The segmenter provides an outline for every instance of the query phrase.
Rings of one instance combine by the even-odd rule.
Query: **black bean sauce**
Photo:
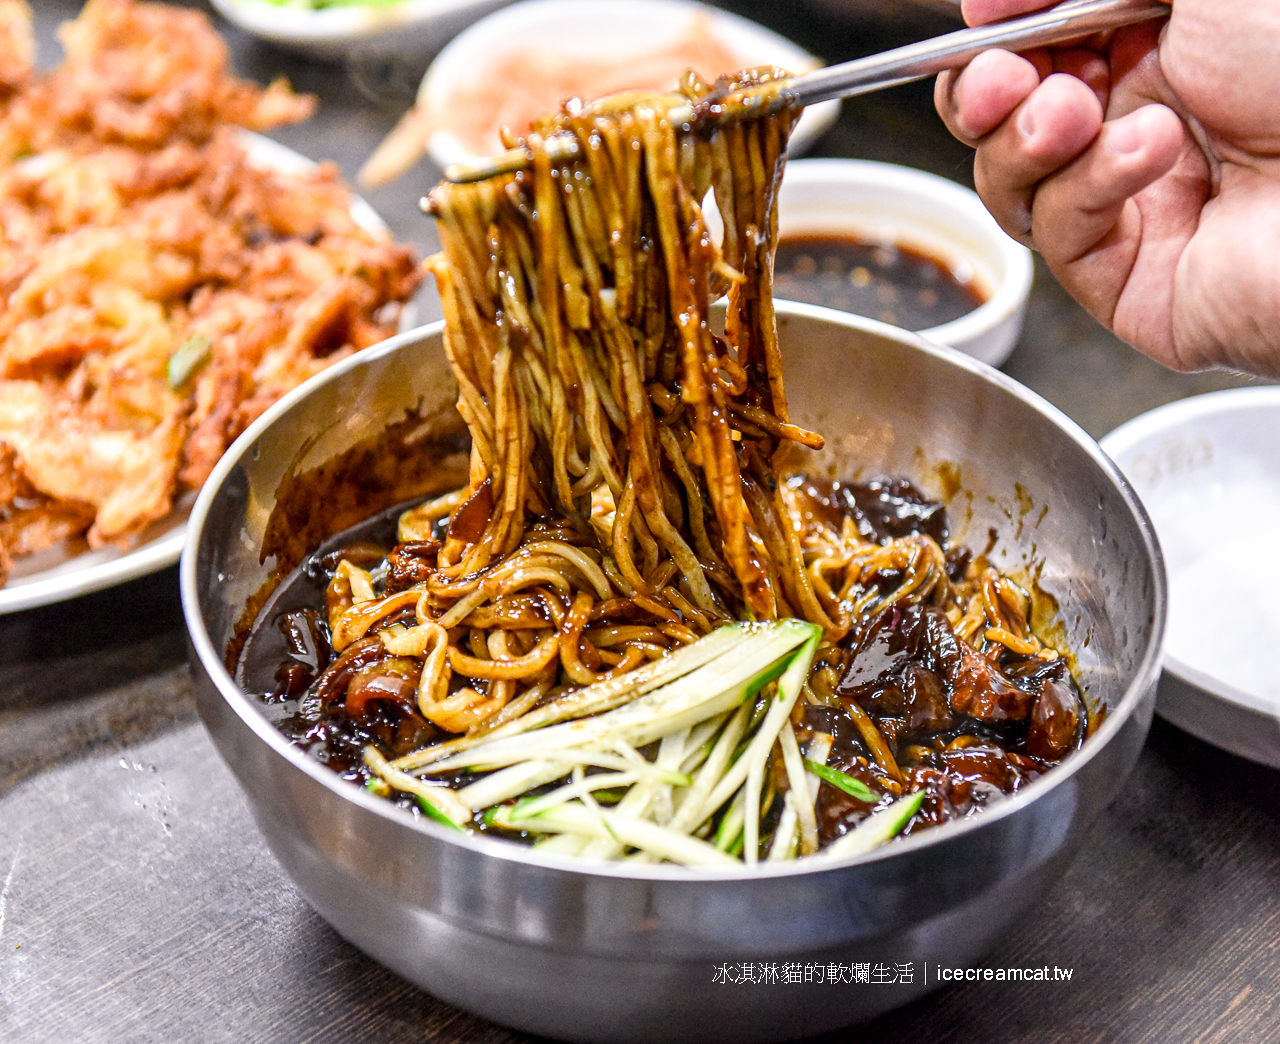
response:
[[[1037,777],[1080,745],[1085,726],[1084,708],[1064,660],[978,652],[955,636],[945,610],[935,605],[894,604],[857,626],[842,642],[821,654],[832,682],[829,705],[806,707],[800,736],[828,733],[834,742],[826,764],[864,783],[877,798],[866,802],[826,783],[820,787],[817,805],[820,838],[829,843],[902,793],[922,789],[927,797],[906,831],[972,814]],[[342,557],[372,569],[377,591],[386,595],[423,581],[434,564],[439,540],[396,544],[396,523],[404,504],[340,534],[320,547],[283,581],[262,610],[241,653],[236,676],[247,691],[259,694],[266,714],[291,741],[347,779],[362,785],[371,779],[361,755],[370,743],[391,759],[446,737],[416,712],[416,681],[374,634],[358,640],[336,655],[329,641],[325,590]],[[789,480],[807,517],[839,529],[849,520],[867,540],[881,543],[912,536],[929,536],[946,550],[946,568],[953,582],[963,579],[973,556],[966,547],[950,544],[946,510],[903,479],[878,479],[854,484],[796,476]],[[887,773],[860,721],[868,721],[896,765]],[[397,793],[392,800],[414,809],[411,797]]]
[[[834,743],[827,764],[866,784],[878,799],[869,803],[827,784],[820,787],[817,805],[820,839],[834,840],[901,792],[924,790],[925,800],[905,832],[973,814],[1001,796],[1017,791],[1079,746],[1087,723],[1083,705],[1064,658],[1042,659],[1000,651],[982,654],[958,639],[942,607],[894,603],[857,628],[825,658],[837,676],[830,707],[807,707],[804,723],[811,731],[831,734]],[[915,535],[928,535],[946,550],[946,570],[954,583],[963,579],[973,557],[968,547],[950,544],[945,508],[902,479],[878,479],[860,484],[799,477],[791,480],[808,515],[838,529],[848,518],[867,539],[880,543]],[[854,722],[865,715],[895,763],[897,777],[885,769],[872,744]]]

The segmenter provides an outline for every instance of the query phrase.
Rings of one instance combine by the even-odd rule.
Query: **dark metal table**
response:
[[[75,602],[0,618],[0,1038],[6,1041],[165,1042],[501,1042],[524,1038],[447,1006],[393,976],[338,938],[302,900],[263,846],[237,788],[196,721],[173,569]],[[1068,981],[953,984],[837,1039],[972,1042],[1249,1042],[1276,1039],[1280,1024],[1280,775],[1215,750],[1157,720],[1134,776],[1095,828],[1084,852],[1031,919],[989,956],[982,967],[1071,969]],[[1226,374],[1179,376],[1165,371],[1118,343],[1089,318],[1040,270],[1025,333],[1006,370],[1055,402],[1096,436],[1160,402],[1242,382]],[[240,72],[264,80],[281,71],[322,101],[315,119],[276,137],[310,156],[337,160],[349,176],[394,120],[397,110],[368,102],[341,68],[306,62],[227,31]],[[819,145],[816,153],[902,162],[967,182],[972,170],[967,150],[950,140],[933,114],[928,87],[914,86],[846,103],[840,122]],[[773,26],[832,61],[898,42],[857,26],[827,21],[804,7],[757,2],[726,4]],[[400,237],[432,250],[435,233],[416,211],[416,198],[439,174],[425,162],[408,178],[368,196]],[[51,28],[79,7],[71,0],[38,0],[44,63],[56,60]],[[831,989],[876,989],[876,985],[842,984]]]

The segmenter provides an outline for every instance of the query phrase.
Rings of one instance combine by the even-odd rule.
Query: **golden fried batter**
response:
[[[30,10],[24,0],[0,0],[0,95],[26,83],[33,67],[34,45]]]
[[[17,453],[10,447],[0,442],[0,584],[6,580],[11,566],[11,557],[34,554],[85,531],[92,522],[95,514],[91,506],[81,500],[55,500],[40,493],[25,478],[17,467]]]
[[[307,117],[314,103],[279,81],[264,89],[228,75],[226,47],[201,13],[129,0],[89,0],[80,17],[60,30],[67,59],[49,75],[31,72],[28,11],[21,4],[0,0],[0,583],[9,558],[82,533],[91,546],[126,542],[171,510],[175,495],[200,485],[230,441],[282,394],[326,366],[394,332],[400,308],[422,278],[411,251],[354,224],[349,194],[332,164],[290,175],[256,164],[242,128],[262,129]]]

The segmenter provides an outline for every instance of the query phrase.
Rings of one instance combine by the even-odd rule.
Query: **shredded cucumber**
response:
[[[851,830],[821,851],[818,855],[825,859],[841,859],[863,854],[876,848],[895,837],[906,825],[919,809],[925,796],[922,790],[898,799],[888,806],[874,813]]]
[[[370,789],[388,787],[413,793],[428,816],[461,829],[477,811],[486,826],[531,835],[538,850],[594,859],[664,860],[708,868],[741,867],[761,859],[761,832],[778,795],[767,767],[776,748],[786,769],[786,791],[767,854],[769,860],[790,859],[817,851],[816,797],[820,778],[866,800],[880,797],[856,780],[825,765],[832,738],[820,734],[802,757],[790,720],[821,638],[821,629],[799,620],[726,625],[703,639],[625,675],[585,687],[486,734],[450,743],[441,756],[386,761],[370,747],[365,760],[377,780]],[[821,854],[839,857],[869,850],[898,833],[919,807],[921,795],[911,795],[872,816]],[[456,791],[423,777],[475,773],[474,780]]]

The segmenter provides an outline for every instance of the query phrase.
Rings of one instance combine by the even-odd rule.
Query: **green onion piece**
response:
[[[167,369],[167,377],[170,387],[176,390],[186,383],[212,356],[212,343],[206,335],[197,332],[190,335],[169,358]]]
[[[883,796],[873,790],[862,781],[834,768],[816,762],[805,758],[803,764],[807,770],[838,789],[861,801],[874,804]]]
[[[366,791],[380,798],[390,798],[394,790],[383,780],[375,776],[367,781],[365,785]]]
[[[467,833],[465,828],[455,822],[420,795],[415,795],[415,799],[419,807],[428,818],[462,833]]]

